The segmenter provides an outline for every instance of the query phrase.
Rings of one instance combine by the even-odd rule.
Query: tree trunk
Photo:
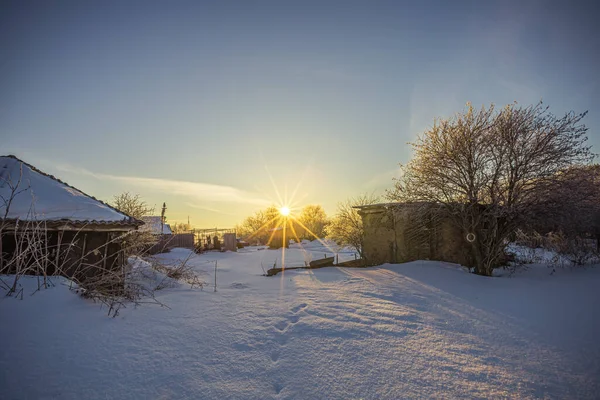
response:
[[[473,265],[474,273],[480,275],[486,276],[486,273],[482,254],[476,242],[474,242],[470,244],[471,246],[471,256],[473,261]]]
[[[483,239],[480,232],[476,237],[474,242],[470,243],[471,247],[471,252],[473,263],[474,273],[478,275],[487,276],[492,276],[493,266],[489,261],[491,254],[485,254],[488,252],[486,250],[481,248],[482,239]]]

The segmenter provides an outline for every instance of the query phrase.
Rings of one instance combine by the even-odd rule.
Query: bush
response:
[[[581,237],[578,236],[570,237],[561,232],[555,233],[551,232],[546,236],[547,248],[557,253],[557,255],[567,260],[571,265],[582,266],[598,261],[599,254],[596,245],[595,240]]]

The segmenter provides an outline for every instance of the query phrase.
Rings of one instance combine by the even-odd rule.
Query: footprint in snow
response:
[[[285,321],[280,321],[274,324],[274,327],[279,331],[284,331],[289,325],[289,323],[288,322],[284,320]]]
[[[297,313],[303,310],[307,307],[307,305],[306,303],[302,303],[298,305],[293,307],[290,309],[293,313]]]
[[[279,358],[279,351],[275,350],[271,353],[271,358],[272,362],[277,362]]]
[[[250,345],[246,343],[234,343],[232,347],[237,350],[239,351],[243,351],[243,352],[252,350],[253,346]]]
[[[292,315],[288,317],[288,321],[289,320],[291,324],[294,324],[298,322],[300,318],[300,317],[296,315]]]
[[[275,383],[274,384],[274,389],[277,395],[278,394],[282,391],[283,387],[283,384],[277,382]]]

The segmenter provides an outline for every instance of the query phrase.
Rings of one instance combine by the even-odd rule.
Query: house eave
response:
[[[4,219],[0,221],[0,227],[5,231],[13,231],[17,228],[23,230],[32,230],[39,229],[53,231],[86,231],[109,232],[126,232],[136,230],[140,224],[136,223],[132,223],[127,221],[78,221],[62,220],[32,221],[12,219]]]

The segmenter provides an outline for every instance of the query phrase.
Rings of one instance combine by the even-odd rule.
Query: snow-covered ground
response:
[[[157,292],[157,297],[171,309],[148,305],[122,310],[115,319],[61,285],[28,295],[36,289],[35,278],[23,278],[24,299],[0,298],[0,398],[133,399],[180,398],[199,399],[324,399],[485,398],[599,398],[600,383],[600,267],[583,270],[562,269],[551,275],[546,267],[534,266],[511,277],[488,278],[476,276],[453,264],[424,261],[362,269],[327,268],[316,270],[291,270],[274,277],[262,277],[262,269],[281,265],[282,251],[251,247],[236,253],[208,253],[194,256],[189,260],[208,282],[213,282],[214,260],[217,264],[217,288],[191,289],[184,284]],[[286,264],[302,265],[307,259],[322,258],[329,250],[314,243],[306,253],[296,245],[286,251]],[[157,257],[166,264],[188,257],[188,250],[178,249]],[[344,252],[345,259],[355,258],[351,252]]]

